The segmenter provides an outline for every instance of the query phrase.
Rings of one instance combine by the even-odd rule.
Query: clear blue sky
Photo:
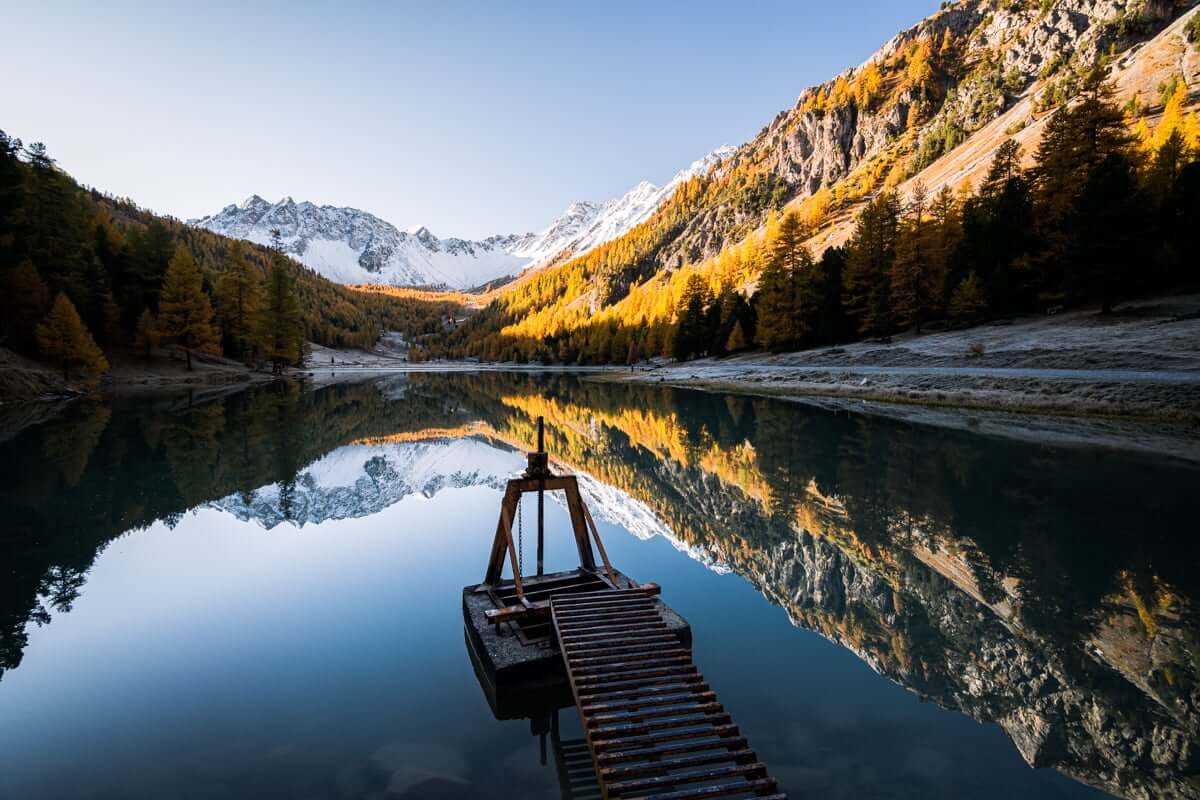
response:
[[[181,218],[204,215],[252,194],[360,207],[403,227],[424,223],[439,235],[476,236],[542,228],[572,200],[611,198],[643,178],[660,184],[678,169],[722,143],[744,143],[808,87],[863,59],[890,37],[937,8],[936,0],[702,2],[472,3],[89,3],[68,4],[43,0],[6,8],[0,62],[0,128],[27,141],[40,140],[79,180]]]

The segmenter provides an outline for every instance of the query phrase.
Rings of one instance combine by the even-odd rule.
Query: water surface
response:
[[[278,385],[221,396],[79,404],[0,443],[0,798],[390,798],[562,797],[553,764],[542,766],[529,719],[496,720],[476,679],[463,640],[460,591],[483,575],[504,481],[522,468],[536,416],[546,416],[556,469],[579,473],[613,563],[634,577],[663,584],[663,599],[692,622],[697,663],[773,774],[794,797],[980,797],[1195,796],[1198,720],[1197,549],[1190,506],[1200,472],[1188,463],[1109,450],[1037,445],[779,401],[533,375],[401,375],[305,391]],[[573,568],[565,510],[550,503],[548,568]]]

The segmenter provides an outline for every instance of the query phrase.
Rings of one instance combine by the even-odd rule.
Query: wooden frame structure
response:
[[[548,457],[544,449],[544,420],[538,417],[538,450],[528,454],[528,466],[523,476],[509,480],[502,500],[500,513],[484,579],[475,591],[494,591],[502,586],[502,576],[506,557],[511,567],[516,604],[489,610],[486,615],[488,622],[495,623],[517,620],[532,615],[549,616],[550,598],[532,600],[526,595],[521,563],[513,537],[513,524],[522,495],[536,493],[538,497],[537,546],[537,576],[543,576],[544,534],[544,494],[548,491],[563,491],[579,558],[578,572],[597,578],[608,588],[620,590],[615,572],[611,564],[590,511],[582,499],[577,478],[572,475],[555,475],[549,470]],[[597,567],[593,541],[603,563],[603,571]]]

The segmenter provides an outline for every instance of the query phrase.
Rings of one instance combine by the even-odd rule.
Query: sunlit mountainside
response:
[[[428,354],[523,360],[624,362],[651,355],[718,354],[753,347],[785,349],[861,336],[883,335],[948,316],[965,324],[993,314],[1083,302],[1110,303],[1128,293],[1173,287],[1184,279],[1181,232],[1165,220],[1195,214],[1200,131],[1194,114],[1200,77],[1199,32],[1192,2],[1077,0],[1006,2],[968,0],[953,3],[887,42],[864,63],[810,89],[718,167],[681,185],[644,223],[578,259],[525,276],[493,293],[490,306]],[[1151,270],[1130,269],[1137,254],[1147,256]]]

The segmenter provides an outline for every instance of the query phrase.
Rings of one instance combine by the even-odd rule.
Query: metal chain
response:
[[[518,572],[523,576],[523,513],[521,499],[519,496],[517,509],[518,523]]]

